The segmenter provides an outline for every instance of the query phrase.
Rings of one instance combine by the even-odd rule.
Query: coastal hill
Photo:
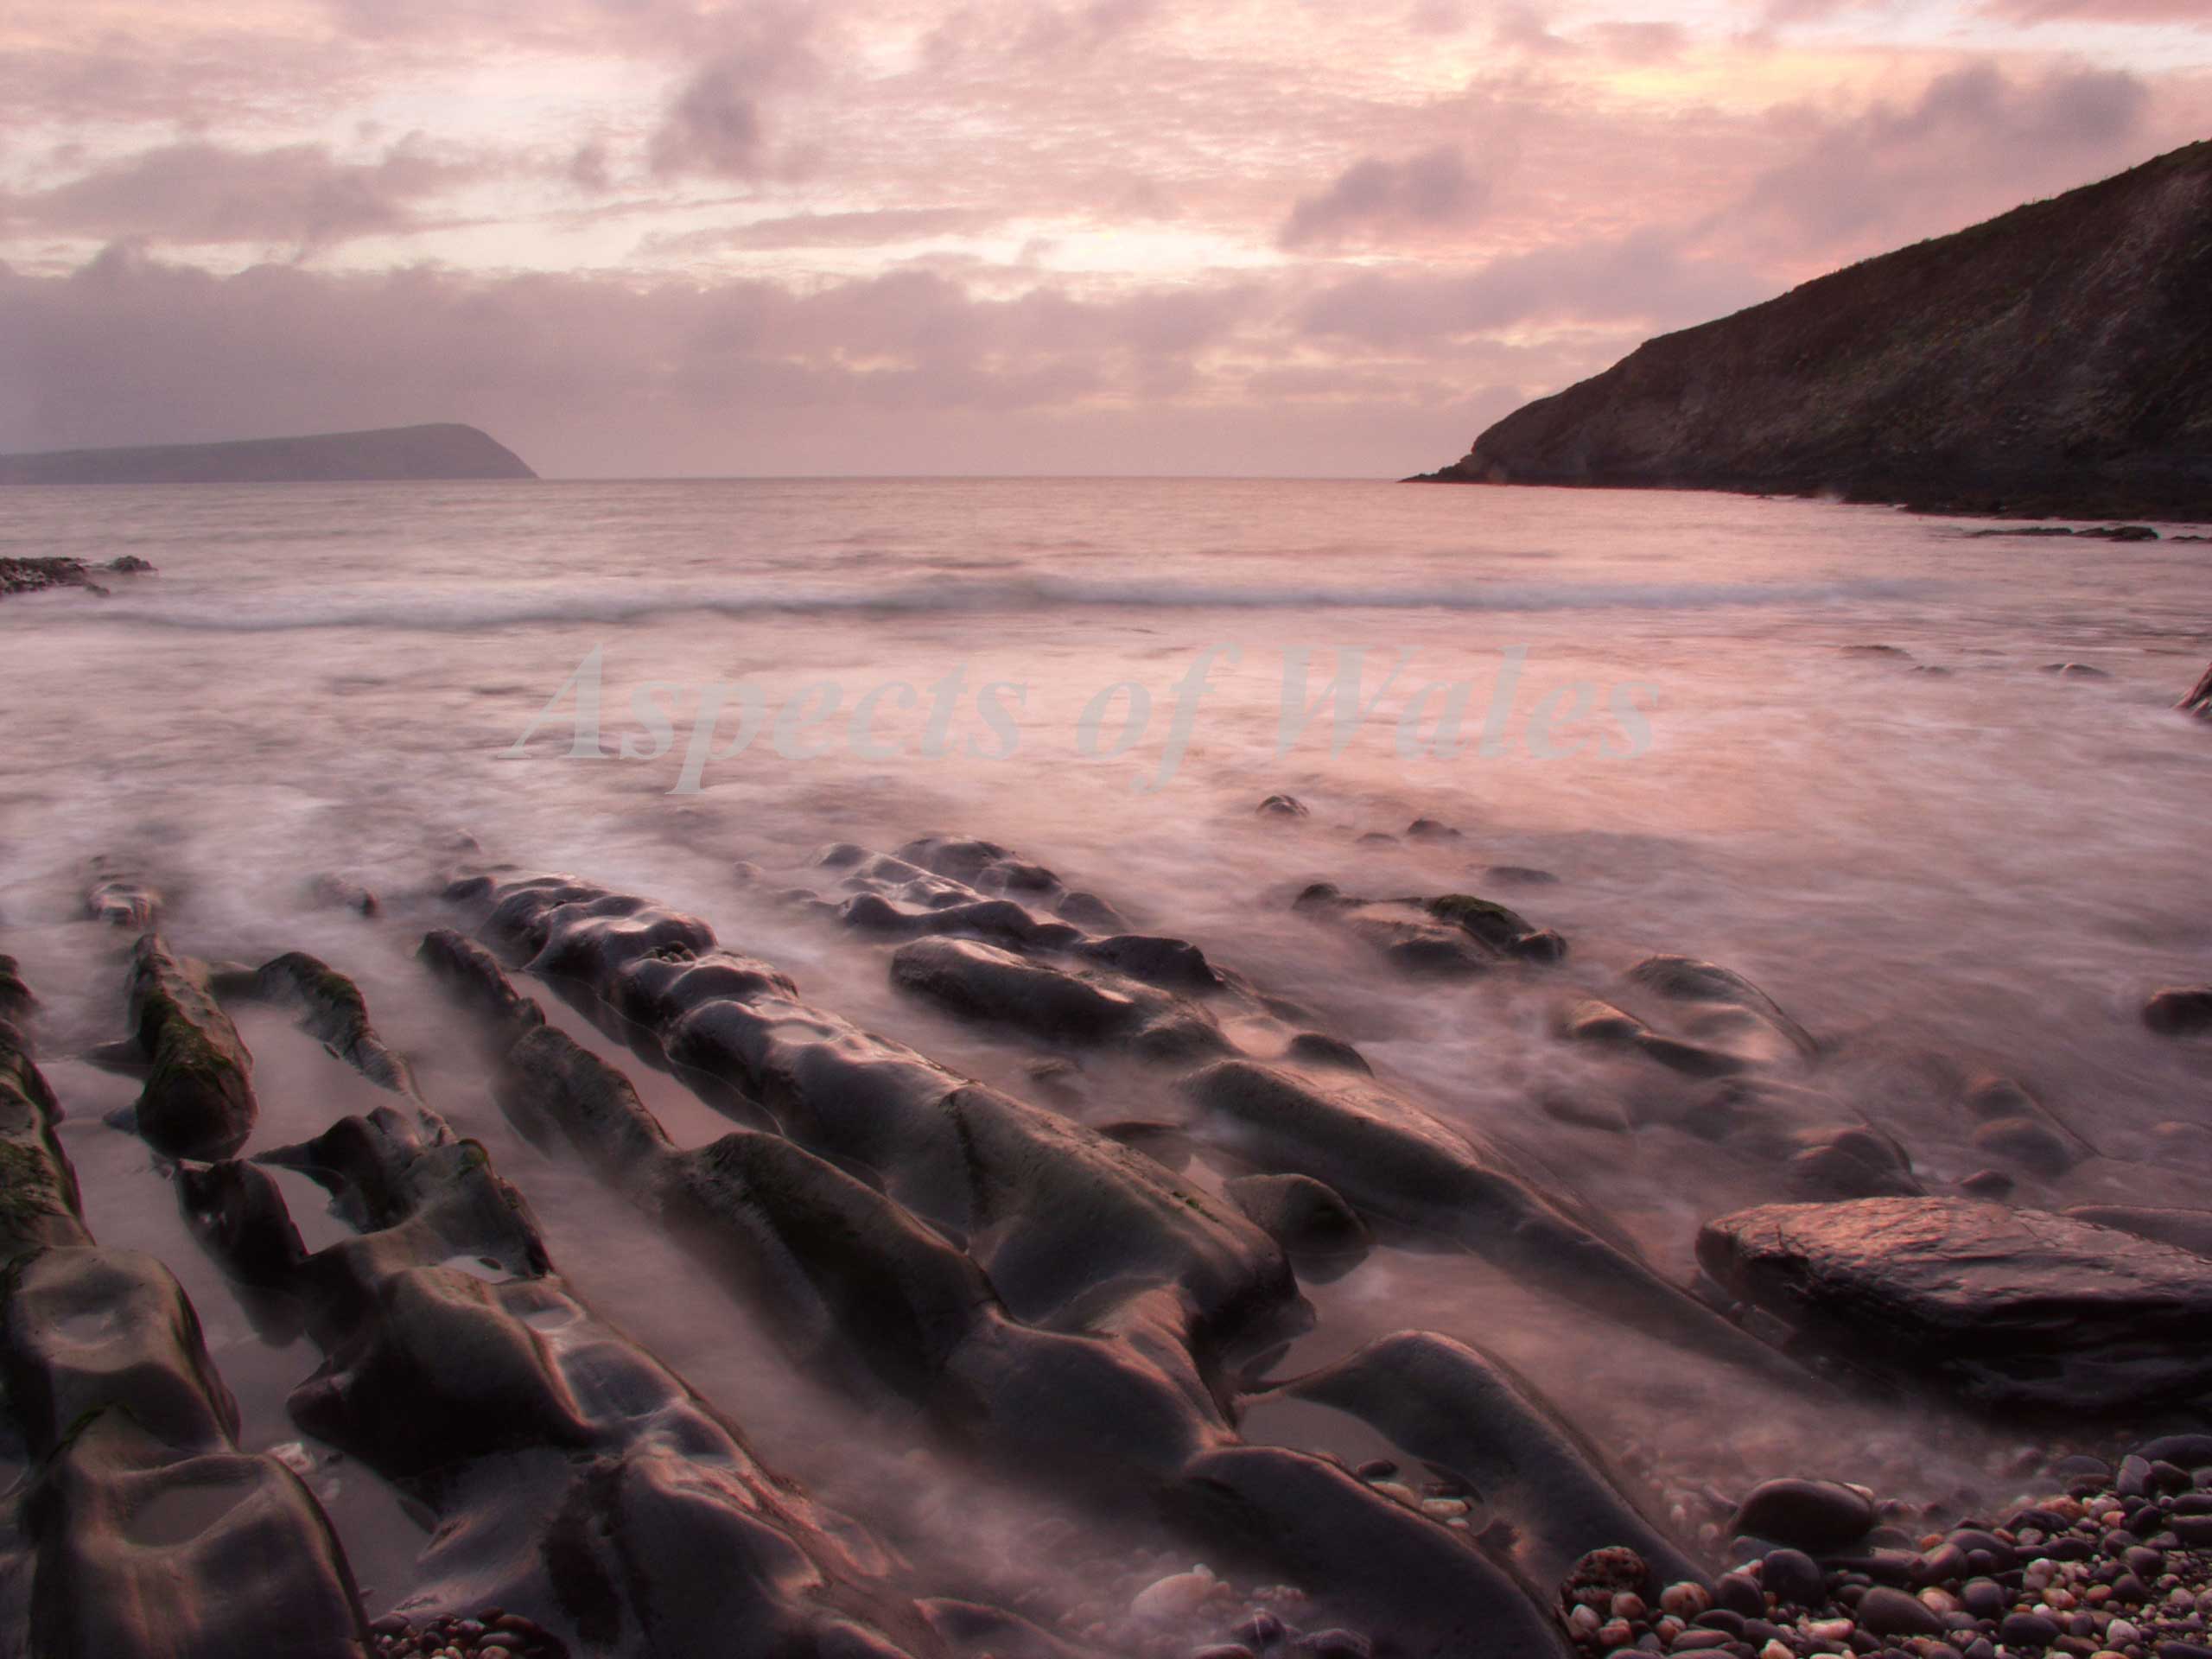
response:
[[[2212,141],[2170,153],[2116,177],[1840,270],[1722,320],[1652,340],[1605,372],[1522,409],[1483,432],[1465,458],[1417,481],[1707,488],[1778,493],[1816,493],[1965,512],[2212,519]]]
[[[0,456],[0,484],[146,484],[533,479],[537,475],[518,456],[483,432],[467,424],[441,423],[332,434],[201,444],[70,450]]]

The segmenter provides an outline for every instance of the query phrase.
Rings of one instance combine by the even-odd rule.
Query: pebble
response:
[[[1198,1612],[1212,1595],[1217,1582],[1211,1570],[1200,1566],[1188,1572],[1176,1573],[1157,1580],[1138,1592],[1129,1604],[1129,1613],[1137,1618],[1157,1621],[1188,1618]]]
[[[2153,1443],[2110,1462],[2081,1454],[2051,1460],[2030,1447],[1990,1462],[1999,1479],[2041,1476],[2065,1490],[1991,1509],[1983,1492],[1964,1488],[1936,1505],[1878,1504],[1866,1491],[1823,1481],[1765,1482],[1753,1495],[1782,1508],[1783,1530],[1803,1522],[1790,1505],[1834,1503],[1837,1515],[1885,1516],[1900,1524],[1861,1529],[1848,1541],[1807,1550],[1771,1532],[1738,1529],[1733,1559],[1750,1563],[1704,1586],[1686,1581],[1668,1586],[1646,1605],[1630,1551],[1598,1552],[1583,1559],[1564,1599],[1569,1633],[1588,1659],[1728,1652],[1763,1659],[1806,1659],[1815,1653],[1870,1659],[2212,1659],[2212,1435],[2187,1435]],[[1683,1530],[1700,1514],[1730,1514],[1726,1495],[1677,1492],[1675,1525]],[[1994,1517],[1926,1532],[1911,1519],[1964,1511]],[[1748,1497],[1733,1512],[1761,1514]],[[1770,1508],[1761,1526],[1777,1526]]]
[[[1702,1586],[1692,1581],[1686,1580],[1667,1586],[1661,1594],[1661,1606],[1664,1611],[1687,1620],[1696,1620],[1713,1606],[1713,1597]]]
[[[1858,1603],[1856,1612],[1859,1624],[1874,1635],[1885,1637],[1934,1636],[1942,1634],[1946,1628],[1941,1611],[1904,1592],[1885,1586],[1878,1586],[1867,1590]]]
[[[1815,1605],[1824,1595],[1824,1576],[1819,1566],[1807,1554],[1792,1548],[1770,1551],[1762,1560],[1761,1582],[1765,1591],[1784,1602],[1801,1606]]]

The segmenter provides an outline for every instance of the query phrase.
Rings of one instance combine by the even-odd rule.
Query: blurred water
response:
[[[1625,1102],[1662,1084],[1560,1046],[1549,1028],[1562,997],[1611,994],[1621,969],[1653,950],[1708,957],[1749,976],[1837,1051],[1824,1086],[1905,1141],[1932,1187],[1983,1164],[1929,1065],[2017,1076],[2104,1154],[2034,1199],[2208,1202],[2205,1178],[2158,1159],[2155,1123],[2212,1118],[2202,1058],[2143,1032],[2136,1011],[2152,987],[2212,978],[2212,890],[2202,868],[2212,734],[2169,712],[2212,653],[2212,548],[1973,537],[1969,526],[1875,509],[1705,495],[1449,489],[1312,481],[805,481],[17,490],[6,494],[0,553],[148,557],[161,574],[0,606],[0,939],[48,998],[50,1048],[114,1033],[120,942],[80,918],[82,863],[98,853],[139,862],[170,892],[179,945],[212,958],[310,949],[362,978],[387,1034],[437,1081],[452,1030],[405,958],[465,831],[490,859],[570,870],[698,911],[731,943],[790,969],[809,998],[1010,1087],[1036,1056],[898,999],[878,953],[774,902],[828,841],[889,849],[933,829],[998,840],[1305,1005],[1428,1108],[1517,1147],[1601,1207],[1679,1277],[1700,1219],[1780,1195],[1773,1169],[1665,1128],[1625,1136],[1563,1126],[1540,1101]],[[1776,1471],[1819,1444],[1825,1471],[1937,1497],[1993,1453],[1976,1426],[1760,1398],[1675,1355],[1655,1355],[1467,1259],[1389,1253],[1316,1297],[1325,1317],[1296,1357],[1325,1358],[1380,1331],[1423,1323],[1506,1353],[1603,1440],[1652,1444],[1686,1481]],[[515,1139],[459,1071],[439,1101],[530,1192],[566,1266],[802,1472],[865,1512],[903,1445],[851,1426],[826,1439],[809,1396],[620,1205]],[[1478,889],[1491,864],[1541,866],[1560,884],[1497,894],[1573,943],[1564,970],[1445,988],[1394,978],[1353,942],[1288,912],[1288,897],[1315,879],[1375,894]],[[650,747],[630,699],[648,681],[673,724],[671,752],[640,760],[570,759],[570,711],[503,756],[597,647],[605,747]],[[1350,652],[1364,652],[1369,696],[1402,653],[1401,676],[1337,747],[1325,714],[1282,753],[1284,664],[1304,649],[1314,696]],[[700,686],[755,684],[768,720],[744,753],[705,763],[697,793],[674,793]],[[1399,718],[1426,682],[1471,687],[1466,747],[1455,757],[1400,753]],[[1125,682],[1146,688],[1152,719],[1126,753],[1085,754],[1085,706]],[[808,758],[779,753],[770,721],[830,682],[843,702]],[[311,879],[337,870],[386,895],[386,925],[311,906]],[[271,1106],[257,1146],[314,1132],[340,1106],[303,1086]],[[1156,1084],[1107,1066],[1091,1082],[1102,1116],[1146,1116]],[[1160,778],[1179,681],[1218,646],[1172,777]],[[103,1201],[102,1237],[174,1251],[177,1230]],[[716,1125],[664,1079],[645,1085],[683,1141]],[[1358,844],[1423,816],[1459,828],[1460,841]],[[1547,699],[1567,714],[1592,699],[1548,756],[1530,721]],[[250,1371],[273,1351],[236,1319],[212,1319]],[[845,712],[872,687],[882,695],[859,753]],[[275,1386],[251,1389],[264,1442],[283,1432]],[[1122,690],[1088,747],[1110,750],[1135,694]],[[1312,808],[1294,822],[1254,816],[1279,791]],[[1489,744],[1474,741],[1508,665],[1513,678]],[[979,696],[996,682],[1012,737],[986,721]]]

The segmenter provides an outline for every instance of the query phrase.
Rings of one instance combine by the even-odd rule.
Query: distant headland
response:
[[[1520,409],[1482,433],[1465,458],[1415,481],[1713,489],[1836,496],[1941,511],[2025,516],[2212,518],[2212,141],[2176,150],[2120,175],[1836,272],[1732,316],[1652,340],[1604,373]]]
[[[199,444],[79,449],[0,456],[0,484],[124,484],[323,482],[399,480],[530,480],[537,476],[520,458],[479,429],[460,423],[436,423],[358,431]]]

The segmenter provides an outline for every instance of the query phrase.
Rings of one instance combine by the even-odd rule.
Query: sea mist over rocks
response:
[[[1236,1125],[1281,1122],[1303,1096],[1243,1096],[1258,1067],[1429,1125],[1430,1147],[1476,1146],[1599,1258],[1649,1263],[1646,1294],[1601,1301],[1539,1249],[1457,1237],[1387,1186],[1360,1196],[1387,1224],[1357,1262],[1298,1270],[1308,1323],[1221,1364],[1237,1447],[1399,1463],[1398,1485],[1473,1533],[1494,1516],[1365,1420],[1285,1383],[1411,1329],[1481,1348],[1598,1446],[1653,1523],[1717,1568],[1732,1502],[1767,1477],[1809,1471],[1863,1483],[1930,1527],[2013,1497],[2053,1438],[1947,1399],[1767,1375],[1689,1303],[1706,1222],[1789,1196],[1792,1161],[1850,1133],[1902,1145],[1931,1192],[2000,1161],[1966,1103],[1983,1072],[2014,1080],[2073,1149],[2063,1166],[2008,1162],[2021,1205],[2206,1205],[2209,1177],[2164,1126],[2199,1111],[2201,1052],[2143,1027],[2147,991],[2212,978],[2199,846],[2212,754],[2172,702],[2211,655],[2212,575],[2189,546],[1975,539],[1962,524],[1809,501],[1332,484],[916,481],[161,489],[22,496],[0,550],[152,562],[107,599],[56,590],[0,607],[9,728],[0,737],[0,938],[36,997],[37,1056],[99,1245],[152,1252],[188,1294],[252,1454],[297,1464],[378,1610],[457,1583],[380,1443],[336,1459],[289,1403],[326,1359],[311,1332],[217,1263],[143,1136],[110,1125],[143,1084],[91,1063],[123,1033],[133,937],[86,910],[154,894],[175,951],[251,974],[302,951],[348,977],[422,1096],[525,1198],[563,1287],[604,1323],[558,1323],[541,1349],[569,1363],[612,1325],[741,1425],[759,1462],[870,1530],[912,1592],[1013,1606],[1079,1646],[1182,1654],[1224,1637],[1285,1567],[1246,1565],[1223,1527],[1115,1507],[1085,1481],[1033,1483],[902,1392],[925,1367],[856,1359],[839,1342],[885,1321],[804,1320],[712,1270],[653,1203],[740,1123],[569,974],[599,971],[582,942],[537,973],[500,931],[503,969],[557,1033],[624,1077],[667,1139],[629,1179],[607,1179],[562,1128],[509,1112],[481,1021],[416,956],[429,933],[476,935],[536,872],[575,877],[579,907],[686,950],[698,935],[757,965],[717,1017],[865,1072],[780,1108],[791,1119],[918,1074],[1033,1106],[1242,1227]],[[260,1103],[243,1162],[397,1100],[302,1027],[296,1006],[230,998]],[[1732,969],[1786,1016],[1700,1035],[1696,1006],[1646,995],[1636,968],[1677,954]],[[928,1205],[906,1160],[823,1142],[842,1202]],[[1069,1209],[1039,1201],[1014,1230],[935,1217],[894,1235],[934,1272]],[[1674,1070],[1742,1053],[1773,1138],[1708,1137],[1723,1077]],[[308,1172],[262,1163],[310,1251],[359,1237]],[[426,1270],[523,1303],[537,1281],[442,1244]],[[1217,1578],[1159,1624],[1131,1625],[1136,1598],[1202,1561]],[[1647,1033],[1572,1038],[1593,1001],[1630,1012]],[[1179,954],[1124,955],[1123,938],[1188,943],[1219,986]],[[1048,987],[1033,1002],[959,1003],[996,985]],[[1022,1026],[1029,1006],[1077,1008],[1074,1024]],[[1011,1344],[1056,1334],[1024,1303]],[[1272,1602],[1306,1630],[1333,1613]],[[1161,1328],[1119,1302],[1120,1332]],[[1459,700],[1458,753],[1435,743]]]

